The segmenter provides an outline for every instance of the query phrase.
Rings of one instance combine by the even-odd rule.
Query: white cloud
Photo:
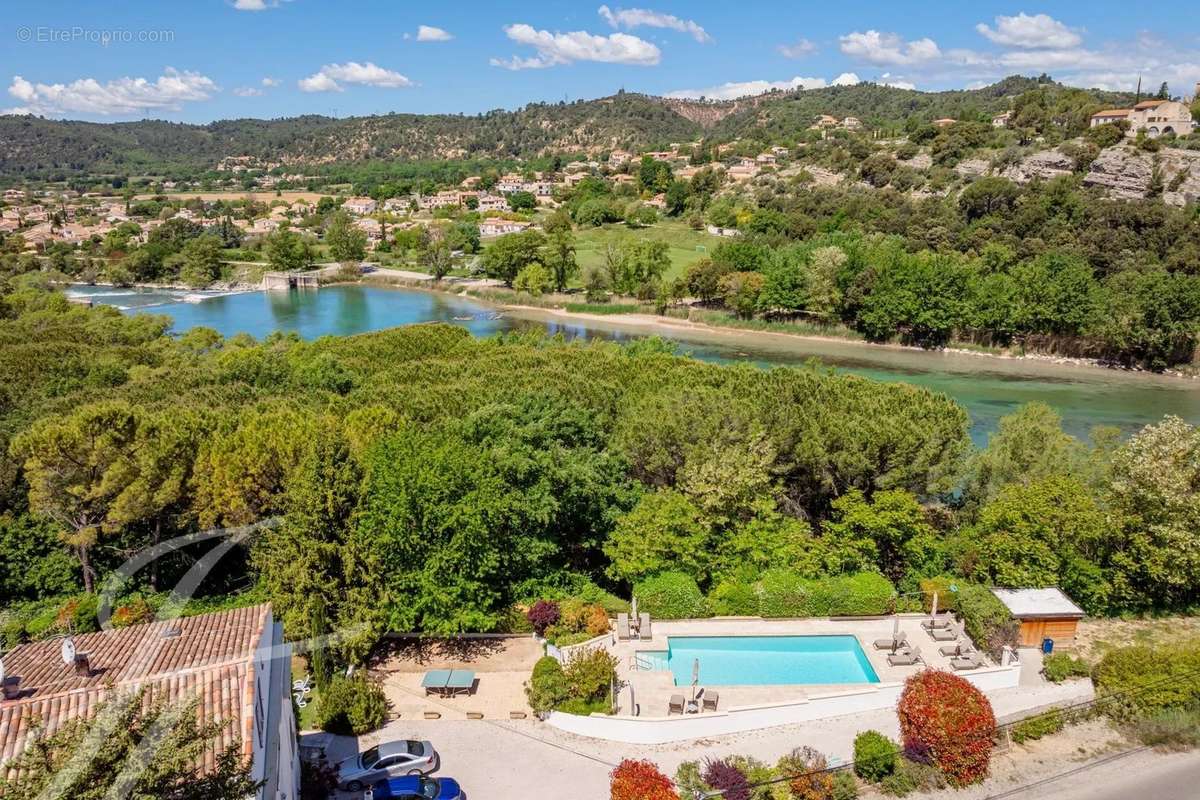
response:
[[[425,25],[419,25],[416,40],[419,42],[443,42],[448,41],[454,38],[452,34],[441,28]]]
[[[883,73],[880,77],[879,84],[885,86],[895,88],[911,90],[916,90],[915,84],[909,81],[901,79],[899,76],[893,76],[889,73]]]
[[[271,88],[279,85],[280,81],[274,78],[270,77],[264,77],[261,81],[261,85],[267,88]]]
[[[256,12],[279,7],[281,3],[289,0],[234,0],[233,4],[234,10]]]
[[[298,86],[302,91],[311,92],[343,91],[342,84],[366,85],[383,88],[403,88],[413,86],[412,81],[400,73],[382,68],[369,61],[363,64],[351,61],[344,64],[326,64],[316,73],[298,81]]]
[[[1081,44],[1082,38],[1078,32],[1046,14],[1028,15],[1022,12],[1014,16],[995,16],[996,27],[994,29],[984,23],[976,24],[976,31],[991,41],[1002,45],[1026,48],[1072,48]]]
[[[876,64],[906,65],[930,61],[939,57],[941,52],[936,43],[928,38],[906,41],[897,34],[869,30],[865,32],[853,32],[840,37],[840,49],[844,54]]]
[[[843,72],[830,82],[832,86],[851,86],[856,85],[862,81],[857,74],[852,72]]]
[[[619,9],[614,12],[606,4],[598,8],[598,14],[613,28],[623,27],[629,29],[643,26],[669,29],[689,34],[699,43],[711,43],[714,39],[695,21],[682,19],[673,15],[646,9]]]
[[[582,61],[648,66],[659,64],[661,52],[657,46],[636,36],[623,33],[614,33],[607,36],[594,35],[583,31],[563,33],[535,29],[530,25],[519,23],[504,27],[507,37],[518,44],[532,46],[537,55],[527,58],[515,56],[510,59],[491,58],[491,65],[514,70],[521,69],[542,68]]]
[[[74,113],[113,115],[179,110],[183,103],[207,100],[219,89],[213,80],[201,74],[167,67],[162,75],[155,79],[125,77],[102,83],[93,78],[82,78],[67,84],[52,84],[34,83],[15,75],[7,92],[24,105],[4,113],[28,113],[53,116]]]
[[[704,98],[712,100],[728,100],[765,93],[774,90],[812,89],[821,88],[827,85],[823,78],[797,76],[789,80],[781,81],[756,80],[741,82],[730,82],[702,89],[688,89],[672,91],[665,95],[670,98],[691,99]]]
[[[237,87],[232,90],[233,94],[240,97],[255,97],[262,96],[264,93],[262,89],[251,87]]]
[[[804,38],[799,38],[795,43],[788,45],[780,45],[777,49],[781,54],[788,58],[798,59],[806,57],[816,52],[817,48],[816,44],[809,40]]]

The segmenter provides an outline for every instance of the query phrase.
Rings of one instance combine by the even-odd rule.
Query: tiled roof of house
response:
[[[1094,117],[1126,116],[1130,113],[1130,109],[1107,109],[1095,113],[1091,116]]]
[[[204,769],[212,768],[217,754],[237,739],[247,760],[253,751],[255,652],[263,637],[271,607],[258,606],[140,625],[72,637],[78,653],[89,656],[90,675],[80,676],[61,660],[59,639],[18,646],[3,657],[5,675],[18,678],[19,695],[14,700],[0,700],[0,765],[24,751],[31,728],[39,719],[49,735],[73,719],[91,716],[104,701],[113,695],[145,688],[147,705],[162,699],[177,705],[198,697],[200,723],[224,722],[219,737],[205,757]]]

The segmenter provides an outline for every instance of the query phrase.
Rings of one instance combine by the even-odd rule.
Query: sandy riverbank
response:
[[[478,294],[476,291],[496,288],[494,283],[460,279],[439,285],[426,275],[389,270],[391,274],[365,275],[364,283],[465,296],[520,318],[568,325],[573,323],[606,330],[633,332],[700,344],[744,345],[747,351],[770,351],[785,355],[848,358],[871,362],[886,353],[888,361],[895,367],[918,369],[938,368],[958,372],[988,371],[1012,376],[1050,378],[1063,375],[1063,368],[1070,368],[1072,378],[1085,377],[1088,373],[1109,378],[1124,374],[1132,379],[1169,382],[1192,381],[1195,377],[1176,370],[1157,373],[1111,366],[1094,359],[1064,357],[1032,353],[1021,354],[953,347],[931,350],[895,342],[879,343],[830,335],[735,327],[645,313],[596,314],[570,311],[561,307],[534,306]]]

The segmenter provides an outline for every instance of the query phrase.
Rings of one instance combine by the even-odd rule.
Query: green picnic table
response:
[[[470,694],[475,681],[475,672],[470,670],[453,670],[441,669],[428,671],[423,678],[422,685],[427,694],[434,694],[444,697],[452,697],[458,694]]]

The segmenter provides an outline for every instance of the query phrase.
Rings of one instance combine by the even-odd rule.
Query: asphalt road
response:
[[[1021,788],[988,795],[986,800],[1027,800],[1035,797],[1039,800],[1195,800],[1200,797],[1200,753],[1192,752],[1162,755],[1149,750],[1106,761],[1100,765],[1080,768],[1060,777],[1039,781]]]

